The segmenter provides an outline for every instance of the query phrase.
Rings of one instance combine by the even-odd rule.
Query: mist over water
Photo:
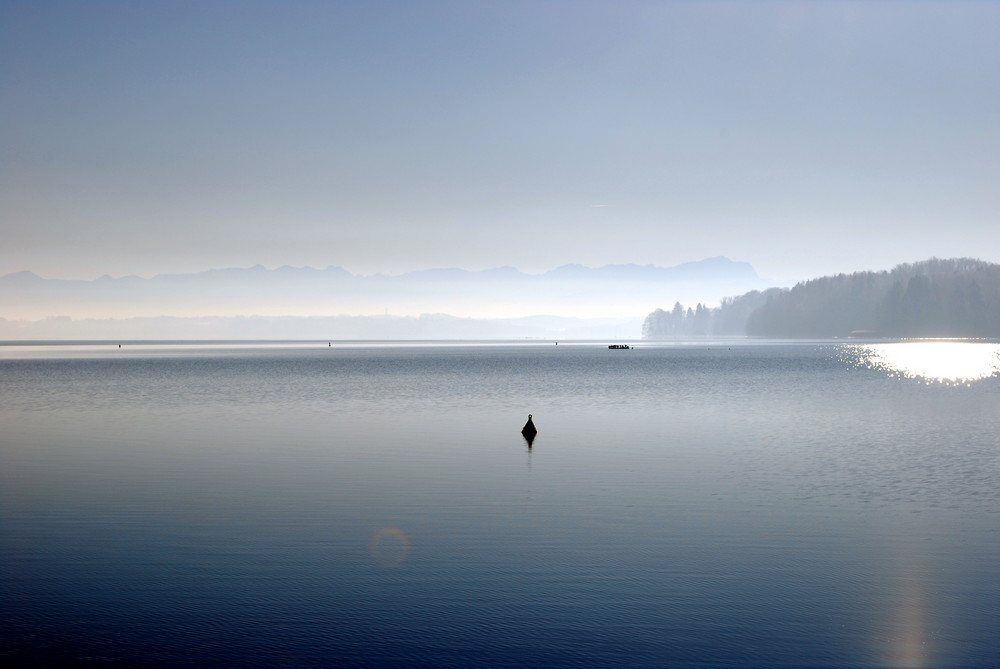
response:
[[[165,345],[0,347],[0,538],[0,588],[4,594],[0,656],[35,664],[63,661],[168,665],[329,666],[991,666],[1000,661],[1000,579],[994,565],[1000,550],[1000,387],[994,342],[897,342],[872,344],[698,341],[612,350],[588,343],[344,344]],[[539,431],[530,449],[519,431],[530,412]]]

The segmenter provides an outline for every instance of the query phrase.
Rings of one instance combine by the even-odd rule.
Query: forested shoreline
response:
[[[823,277],[799,283],[791,289],[773,288],[724,299],[719,307],[710,308],[700,304],[691,309],[678,303],[669,311],[658,309],[647,317],[643,326],[643,338],[658,339],[693,336],[829,337],[864,336],[899,337],[1000,337],[1000,265],[968,258],[954,259],[933,258],[922,262],[902,264],[888,271],[869,271]]]

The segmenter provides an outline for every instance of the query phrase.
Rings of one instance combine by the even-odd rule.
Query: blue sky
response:
[[[362,274],[449,266],[478,269],[510,264],[531,273],[569,263],[669,265],[719,255],[750,262],[764,275],[784,281],[834,272],[884,268],[929,257],[973,256],[1000,263],[1000,3],[986,2],[264,2],[0,2],[0,274],[26,269],[53,278],[142,275],[232,266],[337,265]]]

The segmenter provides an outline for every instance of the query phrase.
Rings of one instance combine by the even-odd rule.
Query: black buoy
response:
[[[530,415],[529,413],[527,421],[521,431],[522,435],[529,438],[533,438],[537,434],[537,430],[533,422],[531,413]]]
[[[522,435],[526,441],[530,450],[537,433],[537,430],[533,422],[531,413],[530,415],[529,413],[527,421],[521,431]]]

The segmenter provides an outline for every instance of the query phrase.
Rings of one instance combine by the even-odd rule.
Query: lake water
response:
[[[738,342],[641,343],[631,351],[584,343],[337,343],[0,345],[0,657],[23,665],[379,667],[1000,667],[1000,345],[983,342]],[[530,449],[519,430],[530,412],[539,431]]]

